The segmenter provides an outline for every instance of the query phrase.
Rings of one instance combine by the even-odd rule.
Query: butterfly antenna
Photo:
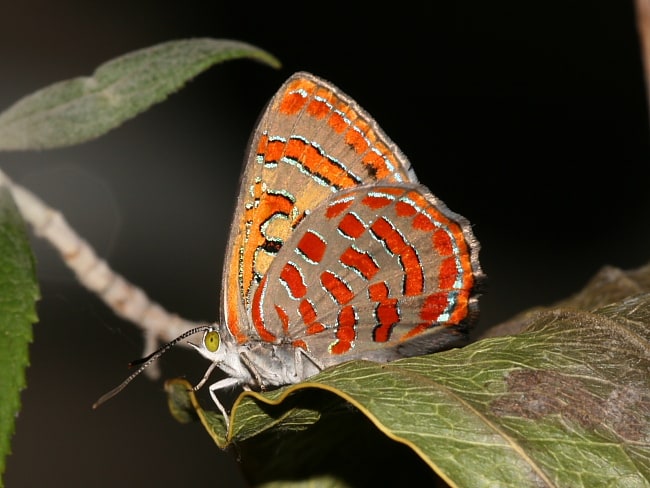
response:
[[[136,377],[153,362],[175,345],[182,340],[197,333],[212,329],[214,327],[206,325],[194,328],[189,330],[167,343],[151,354],[143,358],[130,362],[129,367],[140,365],[140,367],[129,376],[119,385],[115,388],[102,396],[93,404],[92,408],[95,409],[119,393]]]

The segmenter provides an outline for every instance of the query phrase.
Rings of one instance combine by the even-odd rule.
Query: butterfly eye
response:
[[[219,348],[220,342],[220,337],[218,331],[211,331],[207,332],[204,338],[204,344],[206,348],[209,352],[215,352]]]

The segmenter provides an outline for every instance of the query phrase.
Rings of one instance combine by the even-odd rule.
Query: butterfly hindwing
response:
[[[326,365],[354,358],[389,360],[404,355],[407,350],[420,354],[439,349],[463,337],[464,325],[472,320],[477,310],[474,286],[478,247],[467,220],[449,210],[423,187],[415,184],[375,184],[337,192],[316,208],[300,223],[270,266],[252,300],[251,320],[259,336],[270,342],[289,342],[303,348]]]

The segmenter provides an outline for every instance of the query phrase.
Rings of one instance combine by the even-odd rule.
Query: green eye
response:
[[[211,331],[207,332],[204,338],[204,344],[206,348],[209,352],[215,352],[219,348],[220,342],[220,337],[218,331]]]

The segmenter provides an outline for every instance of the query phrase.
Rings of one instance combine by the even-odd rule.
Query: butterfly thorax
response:
[[[199,353],[230,377],[236,380],[237,384],[255,390],[260,390],[299,382],[315,374],[322,369],[308,354],[289,343],[271,343],[261,340],[250,340],[244,343],[238,343],[226,328],[220,328],[220,342],[215,351],[210,347],[206,338],[209,334],[217,331],[214,329],[205,333],[202,343],[195,347]]]

